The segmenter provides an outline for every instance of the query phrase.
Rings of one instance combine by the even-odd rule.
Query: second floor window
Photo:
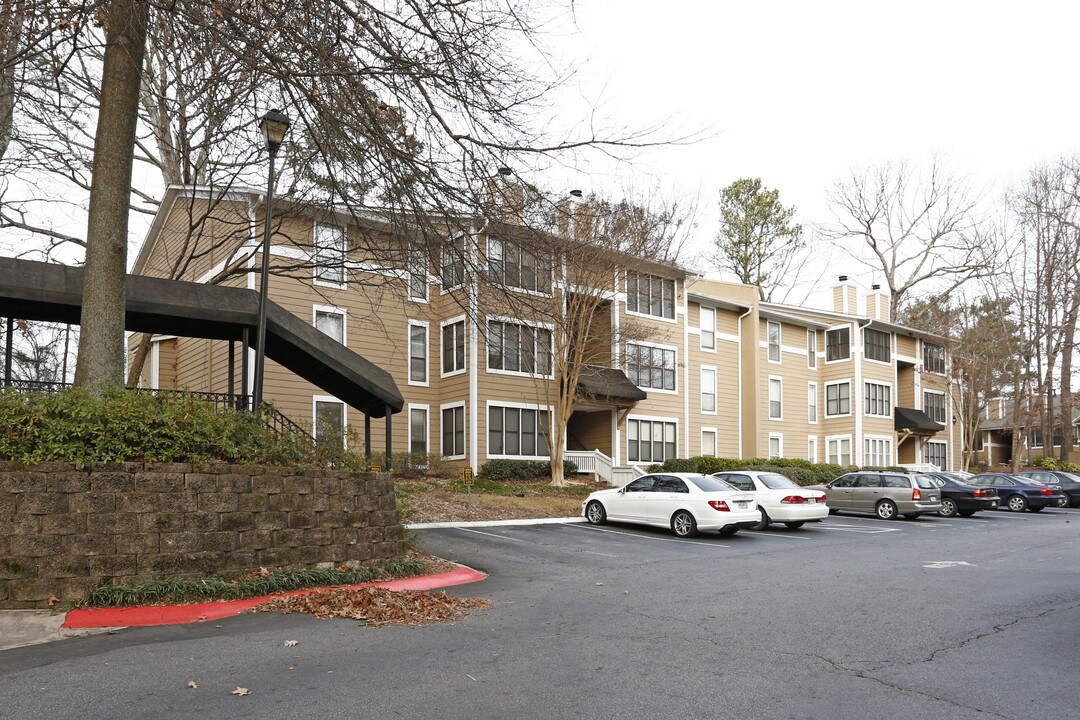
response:
[[[837,416],[850,414],[850,385],[847,381],[842,383],[826,384],[826,416]]]
[[[701,411],[709,413],[716,412],[716,370],[711,368],[701,368]]]
[[[945,374],[945,355],[943,346],[923,341],[923,368],[926,372],[938,374]]]
[[[344,332],[345,316],[342,312],[315,310],[315,327],[319,330],[340,343],[344,343]]]
[[[867,328],[862,332],[864,333],[865,357],[869,359],[884,362],[891,362],[891,334]]]
[[[465,275],[465,234],[460,234],[444,243],[441,255],[441,279],[444,290],[449,290],[464,285]]]
[[[442,374],[450,374],[465,370],[465,320],[443,325],[442,332]]]
[[[883,384],[867,382],[865,384],[864,411],[866,415],[881,416],[890,416],[892,412],[891,405],[891,387]]]
[[[946,421],[946,410],[945,395],[941,393],[926,391],[924,393],[924,412],[933,420],[944,425]]]
[[[488,324],[488,369],[547,375],[552,375],[552,330],[545,328],[535,328],[531,326],[507,321],[490,320]]]
[[[676,387],[676,350],[627,343],[627,375],[631,382],[640,387],[674,391]]]
[[[783,415],[782,398],[783,394],[782,387],[782,380],[778,378],[770,378],[768,383],[769,403],[769,419],[782,419]]]
[[[409,383],[427,383],[428,329],[427,325],[410,324],[409,329],[410,338],[409,347]]]
[[[314,276],[316,281],[339,285],[345,283],[345,242],[346,234],[344,226],[316,224],[314,235],[314,255],[315,269]]]
[[[505,287],[546,294],[550,294],[552,289],[552,261],[550,255],[521,247],[514,243],[496,238],[490,238],[488,244],[488,260],[489,272],[494,280]]]
[[[850,356],[850,328],[846,326],[841,328],[826,331],[826,361],[847,360]]]
[[[808,422],[815,423],[818,421],[817,403],[817,383],[808,383]]]
[[[627,301],[627,307],[628,311],[670,319],[675,319],[675,280],[631,271],[628,270],[626,279]]]

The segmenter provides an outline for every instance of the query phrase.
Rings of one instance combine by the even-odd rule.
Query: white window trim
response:
[[[411,386],[424,387],[430,387],[430,349],[431,345],[430,328],[430,322],[422,320],[409,319],[406,340],[406,370],[407,384]],[[412,379],[411,368],[411,327],[423,327],[425,330],[425,348],[424,381],[416,381]]]
[[[317,439],[317,402],[330,402],[338,404],[342,406],[342,421],[343,445],[347,450],[348,446],[348,433],[349,429],[348,412],[348,404],[334,396],[313,395],[311,407],[312,415],[312,438]]]
[[[719,437],[718,429],[715,427],[700,427],[700,433],[701,437],[699,438],[700,442],[699,447],[700,452],[704,457],[704,435],[707,433],[712,433],[713,437],[713,455],[710,457],[717,457]]]
[[[487,373],[492,374],[516,377],[537,378],[553,380],[555,368],[554,344],[555,340],[554,333],[554,324],[540,321],[529,321],[512,318],[508,316],[500,316],[488,315],[485,322],[484,367]],[[552,361],[552,372],[547,374],[499,369],[493,369],[488,366],[488,345],[490,333],[486,332],[489,325],[492,321],[532,327],[547,329],[552,332],[552,345],[551,349]]]
[[[852,438],[851,434],[846,434],[842,435],[830,435],[825,437],[825,459],[826,463],[831,462],[829,454],[829,443],[832,441],[838,441],[847,440],[849,443],[849,457],[854,458],[854,454],[851,442]],[[841,453],[838,453],[838,461]]]
[[[407,406],[408,437],[407,444],[408,452],[412,453],[412,427],[411,416],[413,410],[425,410],[425,442],[426,452],[430,454],[431,445],[430,440],[431,413],[429,404],[425,404],[409,403]]]
[[[863,401],[864,406],[866,405],[865,399],[866,389],[866,385],[872,384],[887,387],[889,388],[889,406],[887,414],[876,414],[869,412],[868,408],[864,407],[864,414],[868,417],[892,419],[894,415],[893,408],[895,405],[895,386],[890,382],[875,380],[864,380]]]
[[[439,422],[439,440],[440,456],[447,460],[459,460],[466,459],[468,450],[468,420],[467,422],[468,415],[465,401],[459,401],[439,405],[439,411],[440,415]],[[466,425],[465,432],[465,440],[466,452],[460,455],[446,455],[443,445],[443,440],[445,429],[443,426],[443,415],[445,410],[458,408],[459,407],[463,409],[463,419]]]
[[[312,264],[312,281],[314,285],[335,289],[346,289],[348,282],[348,275],[347,271],[348,261],[348,226],[339,224],[335,222],[322,222],[313,218],[312,231],[312,242],[310,260]],[[316,239],[317,229],[319,225],[343,228],[343,240],[341,272],[344,280],[340,283],[323,280],[318,277],[319,273],[317,238]],[[273,250],[270,254],[275,254]]]
[[[944,461],[940,468],[943,471],[948,471],[949,451],[949,443],[946,441],[928,441],[924,450],[924,456],[923,461],[929,463],[929,445],[940,445],[944,446]]]
[[[783,377],[770,375],[768,376],[767,389],[767,416],[770,421],[778,422],[783,421],[784,411]],[[779,382],[780,388],[780,413],[779,417],[771,417],[771,397],[768,391],[774,380]]]
[[[815,380],[814,382],[808,382],[808,418],[807,422],[811,425],[816,425],[820,422],[821,414],[820,398],[818,395],[818,384]],[[814,408],[815,412],[813,421],[809,419],[809,397],[814,397]]]
[[[766,335],[765,339],[766,345],[766,358],[768,363],[775,364],[782,364],[782,357],[784,352],[783,343],[782,323],[776,321],[766,320]],[[775,325],[777,328],[777,342],[776,346],[778,350],[776,361],[771,358],[771,354],[770,327]]]
[[[863,436],[864,444],[864,456],[863,460],[865,465],[871,465],[865,451],[865,444],[866,440],[877,441],[882,441],[888,444],[889,450],[887,461],[880,467],[885,467],[895,465],[895,453],[896,449],[892,437],[885,435],[876,435],[868,434]]]
[[[464,244],[462,256],[463,269],[462,274],[462,282],[455,285],[443,285],[444,269],[444,265],[446,257],[446,244],[440,248],[439,267],[439,273],[436,282],[444,293],[452,292],[464,288],[466,284],[466,266],[468,253],[469,233],[462,232],[447,239],[447,243],[451,245],[461,236],[464,240]]]
[[[939,377],[946,377],[949,365],[949,358],[944,346],[940,343],[936,343],[920,340],[919,351],[919,360],[920,370],[927,374]],[[926,369],[925,364],[925,345],[930,345],[942,348],[943,361],[945,366],[945,372],[939,372]]]
[[[658,275],[641,271],[630,270],[626,270],[621,273],[623,282],[623,292],[620,293],[623,306],[622,309],[627,315],[637,317],[673,324],[677,324],[680,322],[679,317],[681,308],[678,299],[680,283],[678,279],[673,279],[674,283],[673,312],[674,317],[670,319],[662,315],[655,315],[630,310],[627,303],[628,294],[626,290],[627,284],[627,273],[634,272],[640,275],[650,275],[661,278],[662,280],[671,279]]]
[[[485,452],[488,448],[490,427],[488,427],[490,415],[491,407],[531,410],[543,410],[548,412],[548,437],[553,430],[554,418],[553,406],[512,401],[487,400],[485,406],[484,424],[485,428]],[[550,455],[519,455],[493,454],[486,452],[484,456],[488,459],[502,459],[536,461],[550,460]]]
[[[947,399],[947,393],[943,391],[933,390],[922,388],[922,394],[919,399],[922,406],[920,409],[925,413],[927,409],[924,396],[928,394],[942,397],[942,403],[945,413],[945,419],[940,423],[947,426],[949,417],[949,409]],[[934,422],[940,422],[935,420],[934,420]]]
[[[852,383],[850,379],[846,379],[825,383],[823,395],[826,419],[848,417],[852,417],[852,408],[854,404],[854,398],[852,397],[851,388]],[[828,387],[833,386],[843,385],[845,384],[849,386],[849,407],[847,413],[833,414],[828,414]]]
[[[552,298],[556,287],[556,276],[555,272],[556,264],[556,258],[552,254],[551,261],[551,292],[545,293],[515,286],[511,286],[500,282],[500,287],[506,290],[517,293],[537,297]],[[518,248],[520,257],[521,246],[511,240],[507,240],[500,238],[494,238],[489,235],[485,239],[485,244],[484,271],[490,273],[489,257],[491,257],[490,246],[492,240],[497,240],[505,245],[507,243],[514,243]]]
[[[816,329],[807,328],[807,346],[806,350],[807,356],[807,368],[816,370],[817,366],[818,354]],[[810,342],[811,336],[813,339],[813,348],[811,353]]]
[[[340,314],[342,317],[342,337],[341,344],[347,347],[347,323],[348,317],[347,310],[336,306],[314,304],[312,307],[312,326],[316,328],[317,314],[320,312],[327,314]]]
[[[809,435],[807,438],[807,444],[808,452],[807,450],[808,461],[815,464],[818,463],[818,449],[817,436]]]
[[[779,453],[775,457],[775,459],[784,459],[784,448],[783,433],[770,432],[768,436],[767,454],[769,455],[768,459],[774,459],[774,456],[772,456],[770,447],[772,442],[774,439],[778,441],[779,449]]]
[[[465,334],[468,328],[466,315],[462,314],[440,322],[439,347],[439,362],[440,378],[446,378],[466,374],[468,367],[468,340]],[[443,331],[446,326],[455,324],[458,323],[465,323],[462,328],[463,338],[465,342],[465,357],[464,366],[460,369],[448,373],[444,372],[443,357],[444,348],[442,347],[443,337]]]
[[[863,327],[862,357],[865,362],[884,366],[891,366],[894,364],[893,360],[896,356],[895,349],[895,335],[892,333],[888,333],[869,327]],[[867,344],[865,340],[865,334],[867,330],[879,332],[889,335],[890,340],[889,345],[890,361],[883,361],[869,358],[866,352]]]
[[[718,344],[717,317],[717,313],[716,308],[712,307],[699,305],[699,324],[698,328],[699,338],[699,349],[703,352],[716,353]],[[701,315],[706,312],[711,313],[713,318],[713,347],[708,347],[703,344],[704,333],[702,328]]]
[[[718,379],[718,371],[715,366],[707,365],[701,365],[699,372],[699,401],[700,411],[702,415],[718,415],[719,402],[717,393]],[[704,393],[704,375],[706,371],[712,371],[712,393],[714,409],[710,411],[704,410],[704,405],[703,401]],[[677,374],[677,361],[676,363],[676,376]]]
[[[675,379],[675,390],[669,390],[661,388],[643,387],[637,386],[641,389],[650,393],[658,393],[662,394],[675,395],[679,394],[679,352],[677,346],[635,340],[626,342],[627,348],[631,345],[642,347],[654,348],[671,351],[675,352],[675,361],[674,365]],[[628,353],[624,353],[624,360]]]
[[[639,420],[651,422],[672,423],[675,425],[675,458],[679,456],[680,423],[678,416],[660,416],[638,415],[627,415],[626,420],[627,424],[630,420]],[[627,459],[629,456],[629,450],[628,446],[629,440],[629,435],[628,431],[624,431],[624,441],[627,445],[625,449],[627,453]],[[656,461],[639,461],[632,462],[655,464]]]
[[[823,335],[825,341],[824,346],[824,365],[830,365],[853,361],[857,349],[852,346],[852,336],[853,330],[850,324],[845,323],[839,325],[833,326],[826,329]],[[834,360],[828,360],[828,333],[844,329],[848,329],[848,356],[845,358]]]

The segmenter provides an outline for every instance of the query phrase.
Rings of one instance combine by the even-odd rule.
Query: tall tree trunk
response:
[[[1063,461],[1069,460],[1073,445],[1073,428],[1072,417],[1073,401],[1071,389],[1071,377],[1079,308],[1074,302],[1069,311],[1063,336],[1061,380],[1060,415],[1059,422],[1062,429],[1062,441],[1059,458]]]
[[[120,387],[124,381],[125,288],[128,218],[141,73],[150,10],[144,0],[113,0],[107,11],[106,45],[102,75],[101,102],[95,139],[86,246],[86,258],[79,344],[75,383],[97,392],[107,386]]]

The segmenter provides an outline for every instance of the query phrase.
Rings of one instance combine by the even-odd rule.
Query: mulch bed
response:
[[[390,625],[419,625],[457,620],[466,616],[471,609],[488,605],[486,600],[471,598],[458,598],[443,592],[428,592],[408,590],[392,591],[375,587],[366,587],[361,589],[323,588],[307,594],[274,598],[253,608],[248,612],[265,612],[276,611],[286,614],[301,612],[311,614],[320,619],[339,618],[354,619],[375,627]]]

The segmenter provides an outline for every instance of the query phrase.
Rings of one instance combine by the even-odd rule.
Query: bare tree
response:
[[[836,181],[828,199],[835,221],[822,229],[825,237],[845,245],[854,259],[882,275],[890,292],[892,317],[896,317],[914,288],[930,284],[935,292],[946,295],[969,280],[986,275],[993,252],[975,232],[975,213],[977,198],[963,178],[946,170],[938,158],[933,158],[924,172],[905,162],[891,163],[852,172],[849,177]]]

